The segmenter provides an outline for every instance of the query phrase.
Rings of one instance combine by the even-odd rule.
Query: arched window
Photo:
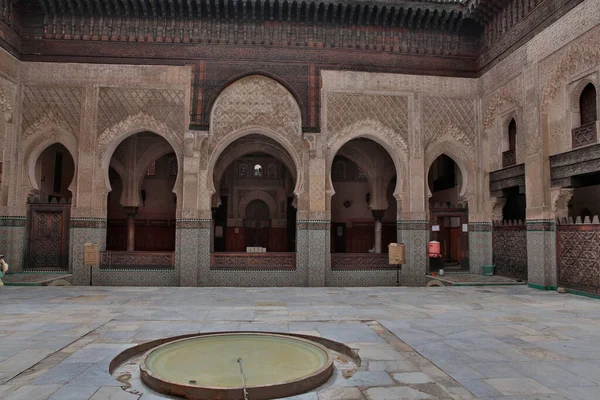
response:
[[[244,163],[241,163],[238,168],[239,168],[239,178],[247,178],[248,176],[248,165]]]
[[[514,151],[516,148],[516,140],[517,128],[516,123],[514,119],[512,119],[509,124],[508,127],[508,132],[509,150]]]
[[[273,179],[277,178],[277,170],[275,165],[274,164],[270,164],[268,167],[267,172],[267,178],[272,179]]]
[[[579,101],[581,121],[581,125],[585,125],[593,122],[597,120],[596,90],[593,84],[589,83],[583,90],[581,93]]]
[[[254,177],[259,178],[263,177],[263,170],[261,165],[260,164],[256,164],[254,167],[254,171],[253,173]]]

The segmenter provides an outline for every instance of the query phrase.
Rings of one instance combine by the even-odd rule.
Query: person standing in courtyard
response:
[[[4,259],[4,255],[0,255],[0,286],[3,286],[3,283],[1,278],[5,275],[8,270],[8,265],[5,261]]]

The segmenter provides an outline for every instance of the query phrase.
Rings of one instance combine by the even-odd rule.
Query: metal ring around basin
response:
[[[245,332],[196,336],[167,343],[149,350],[144,356],[140,364],[141,377],[144,384],[160,393],[198,400],[238,400],[243,398],[242,377],[237,359],[242,359],[249,400],[265,400],[291,396],[303,393],[321,385],[329,379],[333,371],[333,357],[326,347],[312,341],[291,336],[257,332],[253,333]]]

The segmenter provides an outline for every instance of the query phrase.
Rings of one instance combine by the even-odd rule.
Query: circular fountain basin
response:
[[[146,353],[140,365],[141,377],[144,383],[157,392],[192,399],[205,399],[236,400],[243,399],[242,386],[242,376],[238,359],[241,359],[248,396],[252,400],[281,398],[303,393],[319,386],[329,379],[333,371],[333,358],[324,346],[308,340],[284,335],[255,333],[227,333],[187,338],[167,343],[152,349]]]

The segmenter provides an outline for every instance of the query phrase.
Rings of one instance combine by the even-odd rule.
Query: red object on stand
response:
[[[440,242],[436,241],[430,241],[428,244],[428,253],[429,257],[433,257],[435,258],[440,257]]]

